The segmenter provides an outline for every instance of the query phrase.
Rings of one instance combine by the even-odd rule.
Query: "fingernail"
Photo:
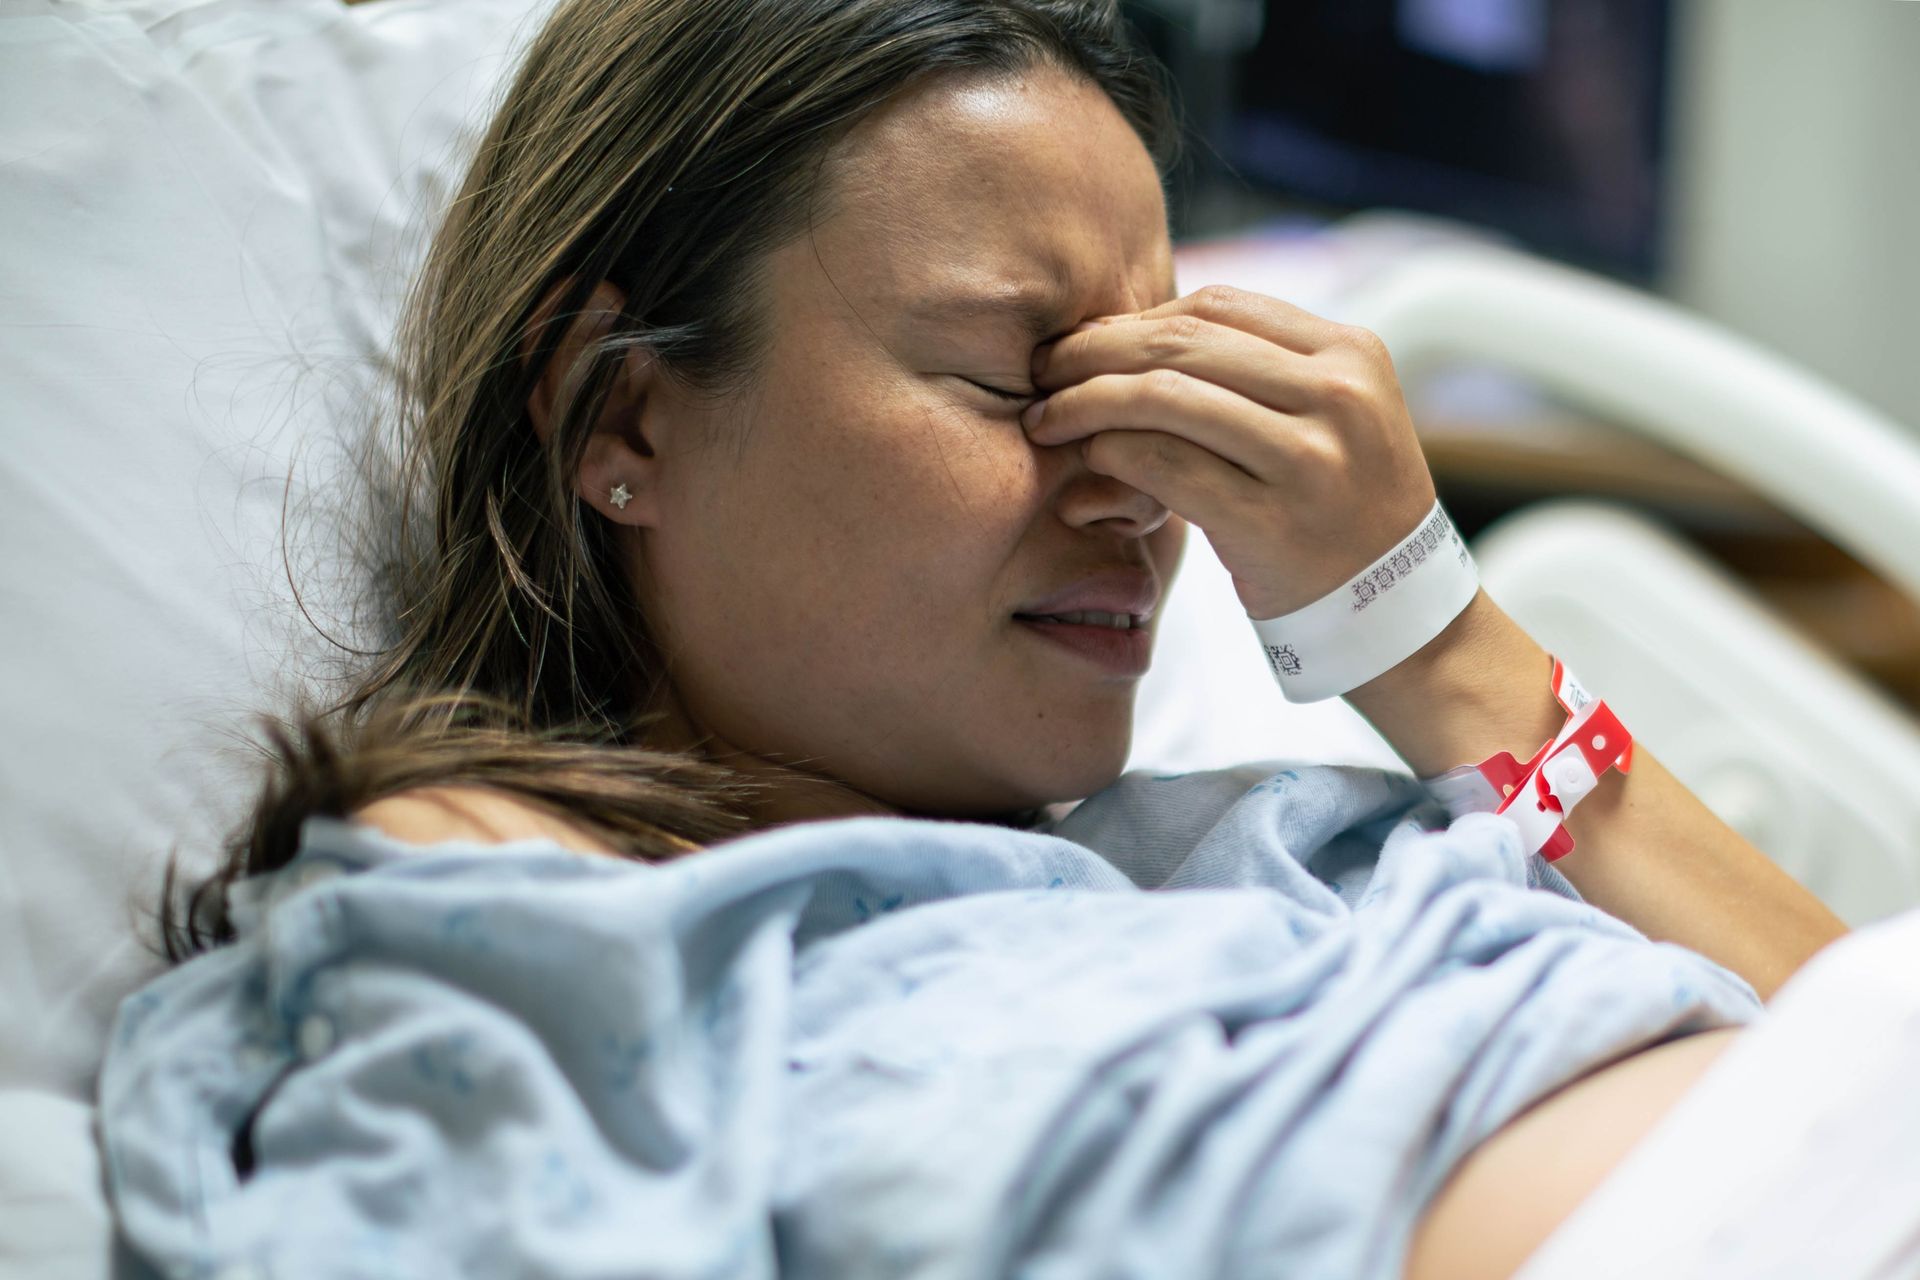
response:
[[[1036,429],[1044,415],[1048,397],[1041,397],[1031,403],[1022,410],[1020,417],[1024,428],[1030,431]]]

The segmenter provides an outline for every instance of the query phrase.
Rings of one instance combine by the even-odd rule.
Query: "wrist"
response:
[[[1552,660],[1545,650],[1482,590],[1433,640],[1387,672],[1346,693],[1346,700],[1386,739],[1418,777],[1431,777],[1459,764],[1476,762],[1502,749],[1524,759],[1556,733],[1566,717],[1549,692],[1547,675]]]

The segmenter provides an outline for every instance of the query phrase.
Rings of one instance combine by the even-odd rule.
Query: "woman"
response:
[[[402,392],[409,502],[393,526],[418,541],[396,572],[400,638],[334,717],[309,717],[225,873],[194,896],[186,948],[230,937],[226,891],[293,858],[306,815],[341,814],[404,841],[550,839],[569,849],[652,861],[802,820],[903,814],[1032,827],[1051,805],[1097,794],[1120,775],[1154,616],[1191,521],[1233,573],[1249,617],[1282,615],[1343,584],[1429,511],[1435,492],[1381,343],[1276,300],[1219,287],[1176,298],[1161,182],[1173,141],[1160,86],[1100,0],[584,0],[560,6],[534,44],[433,247],[409,316]],[[1586,900],[1658,940],[1693,948],[1769,995],[1843,926],[1642,753],[1569,821],[1579,851],[1560,865]],[[1405,1249],[1406,1276],[1508,1275],[1706,1068],[1734,1030],[1674,1038],[1595,1069],[1510,1120],[1461,1162]],[[1560,726],[1542,650],[1482,593],[1430,645],[1347,696],[1420,775],[1544,741]]]

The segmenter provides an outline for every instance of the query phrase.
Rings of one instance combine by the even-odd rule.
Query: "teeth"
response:
[[[1131,629],[1133,625],[1132,616],[1122,613],[1118,614],[1095,611],[1075,611],[1073,612],[1050,615],[1041,615],[1044,619],[1074,624],[1107,626],[1118,629]]]

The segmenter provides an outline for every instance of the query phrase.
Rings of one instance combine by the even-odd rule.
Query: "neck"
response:
[[[652,749],[692,755],[732,770],[757,784],[749,815],[751,828],[761,830],[798,822],[861,816],[897,816],[902,811],[834,778],[770,760],[733,746],[697,722],[687,711],[677,696],[670,692],[655,702],[662,715],[647,734],[647,745]]]
[[[655,702],[662,715],[647,736],[647,745],[654,749],[691,755],[727,767],[758,785],[749,812],[749,828],[758,831],[801,822],[865,816],[943,816],[936,814],[913,814],[821,772],[815,772],[762,757],[736,747],[698,723],[671,692]],[[1000,825],[1029,829],[1048,816],[1046,808],[972,819]]]

